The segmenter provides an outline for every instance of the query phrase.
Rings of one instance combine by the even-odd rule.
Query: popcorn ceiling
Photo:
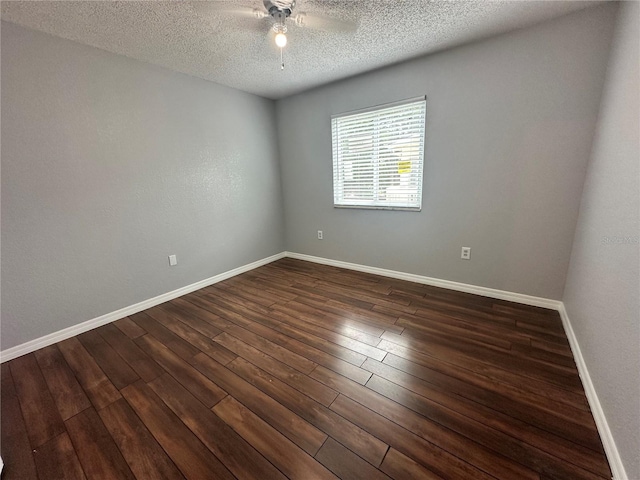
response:
[[[326,32],[300,28],[290,23],[287,35],[289,42],[284,51],[285,71],[280,70],[279,49],[275,46],[270,29],[271,19],[260,19],[234,15],[222,9],[209,15],[197,14],[191,3],[184,1],[2,1],[2,20],[215,82],[269,98],[281,98],[317,86],[411,58],[526,26],[583,8],[594,3],[571,1],[464,1],[388,0],[298,0],[294,13],[305,12],[359,22],[358,30],[346,33]],[[264,9],[262,0],[251,0],[228,2],[217,0],[211,3],[224,6],[243,6]]]

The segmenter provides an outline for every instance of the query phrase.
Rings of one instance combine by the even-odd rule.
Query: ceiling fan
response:
[[[251,17],[259,20],[268,18],[273,21],[271,29],[275,32],[275,43],[280,48],[281,58],[281,69],[285,69],[282,59],[282,50],[287,44],[287,21],[299,27],[314,29],[331,32],[349,32],[357,29],[358,24],[351,21],[320,15],[315,13],[301,12],[294,13],[294,8],[297,0],[263,0],[264,9],[232,5],[221,2],[209,1],[201,1],[193,2],[196,9],[199,13],[207,14],[222,12],[237,16]]]

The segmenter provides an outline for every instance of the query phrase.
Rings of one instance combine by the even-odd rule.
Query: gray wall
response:
[[[596,120],[616,6],[609,5],[587,10],[530,28],[429,56],[310,91],[277,102],[285,212],[286,250],[555,299],[562,296],[587,162]],[[427,98],[425,169],[422,213],[410,212],[333,209],[330,115],[425,94]],[[461,246],[471,246],[471,261],[460,260]],[[324,241],[315,239],[318,229],[324,230]]]
[[[640,260],[638,244],[640,197],[640,4],[635,2],[625,2],[620,10],[593,148],[584,189],[564,298],[566,308],[596,390],[626,468],[629,479],[640,479]]]
[[[272,101],[3,22],[2,27],[2,271],[2,350],[282,251],[283,247],[282,201],[275,127],[275,107]],[[167,255],[177,254],[179,265],[169,268]]]

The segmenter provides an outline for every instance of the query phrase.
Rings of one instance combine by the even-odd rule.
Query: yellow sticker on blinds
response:
[[[398,173],[401,174],[406,173],[410,173],[411,171],[411,161],[399,161],[398,164]]]

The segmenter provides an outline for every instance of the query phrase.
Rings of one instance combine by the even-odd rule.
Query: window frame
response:
[[[424,162],[426,138],[426,99],[426,95],[365,108],[333,115],[331,117],[332,168],[333,198],[333,208],[407,211],[418,212],[422,211],[422,193],[424,182]],[[339,161],[338,157],[340,147],[336,145],[337,141],[337,120],[346,117],[350,117],[393,108],[405,105],[423,103],[424,115],[424,121],[421,126],[420,150],[418,155],[420,163],[420,178],[418,182],[418,193],[419,197],[417,205],[404,205],[380,204],[376,193],[370,205],[360,199],[358,203],[345,203],[344,197],[340,198],[336,188],[339,177]],[[380,161],[375,161],[371,169],[374,174],[371,184],[373,191],[380,179],[379,174]],[[382,129],[376,125],[372,136],[379,136]],[[375,145],[372,150],[376,149]],[[336,203],[340,201],[344,203]]]

